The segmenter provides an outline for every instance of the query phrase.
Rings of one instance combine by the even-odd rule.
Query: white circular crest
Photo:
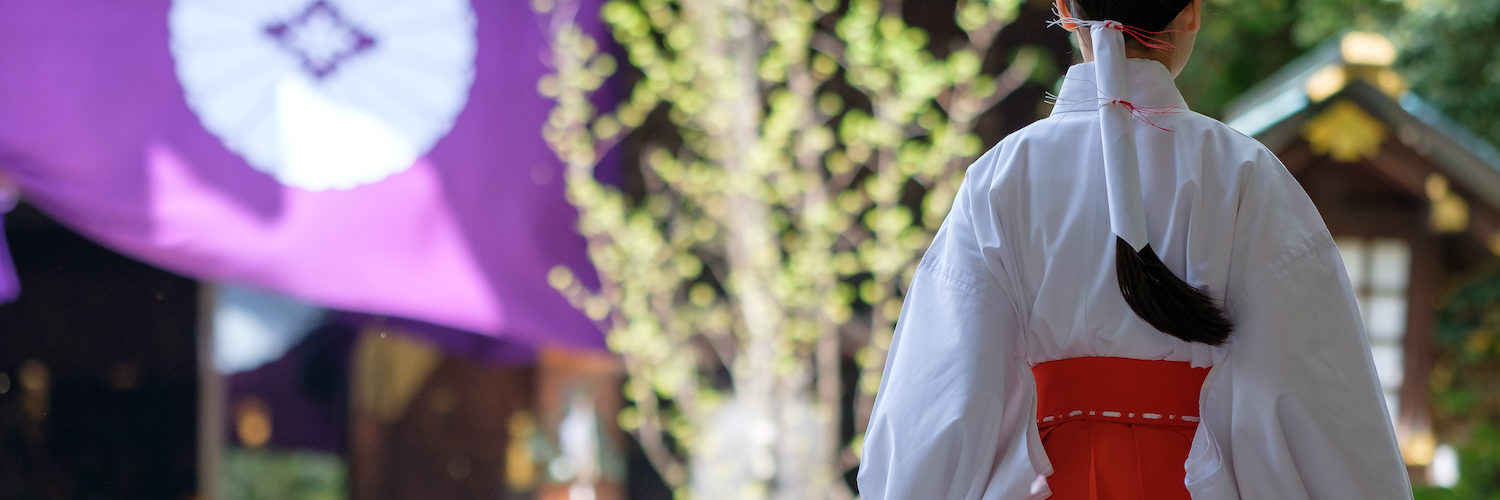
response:
[[[408,168],[448,132],[466,103],[474,72],[476,18],[466,0],[173,0],[169,21],[172,56],[188,105],[211,133],[252,166],[287,185],[309,190],[345,189],[378,181]]]

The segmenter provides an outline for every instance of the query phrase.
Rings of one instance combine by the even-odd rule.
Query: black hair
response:
[[[1080,19],[1091,20],[1111,20],[1148,31],[1161,31],[1176,18],[1192,0],[1066,0],[1072,16]]]
[[[1136,315],[1160,331],[1183,340],[1217,346],[1226,342],[1233,327],[1225,312],[1205,288],[1192,286],[1176,276],[1160,259],[1148,243],[1139,251],[1135,251],[1128,242],[1117,236],[1115,244],[1117,280],[1123,298]]]
[[[1218,346],[1226,342],[1233,328],[1225,312],[1206,288],[1192,286],[1172,273],[1148,244],[1137,251],[1122,238],[1117,237],[1115,246],[1117,279],[1122,296],[1134,313],[1159,331],[1186,341]],[[1072,16],[1089,20],[1111,20],[1146,31],[1163,31],[1192,0],[1067,0]]]

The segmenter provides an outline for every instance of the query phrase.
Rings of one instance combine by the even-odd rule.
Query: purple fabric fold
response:
[[[600,331],[546,282],[549,269],[565,265],[591,285],[594,280],[583,240],[573,229],[577,214],[564,198],[563,172],[539,132],[552,105],[537,92],[537,81],[546,73],[547,21],[529,10],[529,2],[395,1],[375,10],[352,0],[310,0],[283,13],[259,2],[53,0],[0,2],[0,170],[20,184],[28,202],[100,244],[151,264],[198,279],[246,284],[300,298],[324,307],[409,318],[515,342],[603,349]],[[589,0],[581,13],[593,13],[599,2]],[[0,292],[15,290],[11,282],[0,281]]]

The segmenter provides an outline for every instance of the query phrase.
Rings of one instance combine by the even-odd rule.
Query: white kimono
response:
[[[1045,480],[1052,470],[1036,429],[1032,365],[1065,358],[1099,356],[1191,362],[1194,367],[1213,366],[1200,397],[1201,420],[1186,465],[1186,486],[1194,499],[1408,499],[1411,490],[1386,412],[1352,289],[1331,236],[1308,196],[1276,157],[1261,144],[1208,117],[1188,111],[1166,68],[1153,60],[1124,60],[1131,102],[1142,107],[1179,106],[1182,112],[1149,116],[1169,132],[1144,124],[1133,127],[1150,244],[1174,274],[1218,296],[1235,327],[1225,347],[1188,343],[1155,330],[1130,310],[1117,287],[1102,157],[1094,62],[1072,66],[1051,116],[1008,136],[972,165],[949,214],[923,260],[907,294],[864,444],[858,487],[865,499],[1041,499],[1051,495]]]

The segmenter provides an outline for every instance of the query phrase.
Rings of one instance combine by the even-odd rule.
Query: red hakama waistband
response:
[[[1190,499],[1184,484],[1184,466],[1199,419],[1198,398],[1209,368],[1192,368],[1189,363],[1106,357],[1084,357],[1045,362],[1032,367],[1037,389],[1037,422],[1046,452],[1055,470],[1047,481],[1053,493],[1051,500],[1101,500]]]

